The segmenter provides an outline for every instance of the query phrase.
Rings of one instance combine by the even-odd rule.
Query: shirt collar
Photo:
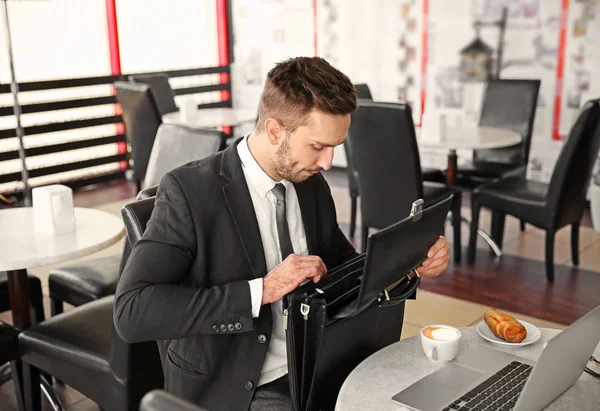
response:
[[[262,197],[266,197],[268,193],[278,182],[274,180],[270,177],[265,172],[256,161],[250,150],[247,142],[249,135],[248,133],[239,143],[237,147],[238,152],[246,177],[248,184],[253,187]],[[288,189],[291,183],[286,180],[282,180],[278,183],[281,183]]]

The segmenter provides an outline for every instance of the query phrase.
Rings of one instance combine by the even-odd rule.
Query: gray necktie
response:
[[[276,208],[276,221],[280,247],[282,258],[282,262],[289,255],[294,253],[290,237],[286,214],[286,202],[285,198],[286,190],[285,185],[278,183],[273,187],[272,191],[276,197],[277,201]]]

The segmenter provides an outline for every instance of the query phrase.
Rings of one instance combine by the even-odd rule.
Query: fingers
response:
[[[442,257],[437,259],[432,262],[426,267],[422,265],[416,269],[421,276],[425,277],[436,276],[442,273],[447,267],[450,259],[450,255],[446,255]]]
[[[434,257],[436,253],[447,245],[447,244],[446,240],[444,236],[440,236],[433,246],[430,249],[427,255],[428,259]]]
[[[449,255],[450,251],[450,247],[446,244],[440,249],[438,250],[437,251],[433,257],[428,258],[421,264],[425,267],[429,267],[432,263],[438,259],[442,258]]]
[[[326,273],[327,269],[321,258],[319,256],[309,255],[298,255],[294,254],[286,257],[286,263],[291,265],[293,273],[291,275],[296,276],[299,280],[301,282],[307,279],[313,279],[314,282],[318,282]]]

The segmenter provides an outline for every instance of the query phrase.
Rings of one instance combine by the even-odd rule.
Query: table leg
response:
[[[447,164],[446,185],[452,186],[456,184],[457,168],[457,155],[456,150],[450,150],[448,154],[447,160]],[[501,257],[502,253],[501,249],[495,242],[486,232],[479,228],[477,232],[488,244],[496,255],[497,257]],[[470,221],[462,217],[461,218],[464,224],[470,225]]]
[[[446,183],[451,186],[455,185],[456,181],[457,169],[457,155],[456,150],[450,150],[447,159],[447,166]]]
[[[24,330],[31,327],[30,296],[27,272],[26,270],[15,270],[7,272],[11,308],[13,319],[13,325],[20,330]]]

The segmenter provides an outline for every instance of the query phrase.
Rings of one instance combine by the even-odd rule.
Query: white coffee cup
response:
[[[68,233],[75,230],[75,223],[73,199],[72,189],[63,185],[57,184],[33,188],[32,192],[34,223],[34,227],[36,232],[54,235]]]
[[[462,335],[460,331],[454,327],[443,325],[430,325],[423,328],[420,333],[422,347],[425,354],[429,360],[438,363],[446,363],[453,360],[457,356],[460,346],[460,342]]]
[[[195,100],[191,98],[186,98],[188,99],[183,100],[180,108],[180,116],[182,121],[186,121],[193,120],[197,113],[198,109],[198,104]]]

